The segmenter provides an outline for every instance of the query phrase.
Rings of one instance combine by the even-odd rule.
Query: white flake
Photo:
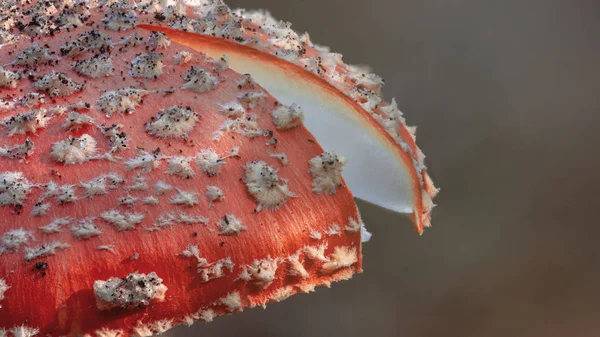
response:
[[[274,281],[276,277],[276,272],[279,266],[280,260],[276,258],[275,259],[268,257],[261,260],[254,260],[252,264],[242,267],[242,275],[239,279],[248,280],[252,280],[254,284],[263,289],[267,288]]]
[[[47,203],[36,203],[32,209],[30,213],[31,216],[36,217],[42,216],[46,215],[50,208],[51,208],[51,204]]]
[[[259,211],[263,208],[270,209],[274,209],[280,206],[295,195],[289,190],[286,179],[283,184],[279,184],[279,178],[276,169],[268,165],[263,161],[253,161],[247,163],[245,166],[245,175],[244,180],[249,192],[258,202],[258,206],[256,210]]]
[[[128,159],[125,163],[125,170],[130,171],[135,169],[139,169],[143,172],[149,172],[156,168],[160,167],[160,161],[163,157],[157,154],[148,152],[144,150],[139,150],[136,157]]]
[[[324,243],[318,246],[304,246],[303,250],[307,258],[311,259],[316,261],[329,262],[329,260],[325,255],[325,251],[327,248],[327,243]]]
[[[124,206],[131,207],[137,202],[138,198],[130,195],[126,195],[121,197],[120,196],[117,200],[117,203]]]
[[[94,292],[97,301],[96,304],[99,310],[108,310],[116,307],[127,308],[139,305],[143,305],[147,306],[151,300],[155,300],[162,301],[168,288],[163,284],[163,280],[154,272],[147,274],[148,275],[135,272],[124,278],[115,277],[107,280],[96,280],[93,285]]]
[[[120,41],[115,43],[115,46],[123,46],[118,49],[120,50],[123,48],[134,47],[142,45],[144,42],[142,37],[137,33],[133,33],[124,37],[122,37]]]
[[[70,112],[66,119],[64,121],[62,125],[63,128],[69,131],[76,130],[86,126],[95,124],[93,118],[88,115],[77,113],[79,112]]]
[[[44,108],[39,110],[32,110],[25,112],[21,112],[14,116],[2,119],[2,124],[8,132],[8,136],[21,135],[28,133],[35,133],[38,129],[46,127],[49,120],[52,118]]]
[[[182,252],[182,255],[186,257],[191,257],[196,258],[197,262],[197,270],[201,280],[204,282],[223,277],[225,274],[225,270],[232,272],[234,265],[230,258],[224,258],[219,260],[212,263],[209,263],[206,258],[200,257],[200,253],[197,245],[193,245],[189,244]]]
[[[12,89],[16,88],[17,86],[17,82],[21,79],[21,75],[18,73],[13,72],[9,70],[7,70],[0,66],[0,87],[6,87]]]
[[[16,58],[12,64],[17,65],[35,66],[36,65],[56,60],[57,58],[53,57],[48,50],[48,49],[40,47],[38,44],[35,44],[23,50]]]
[[[269,153],[269,155],[271,158],[275,158],[279,160],[283,166],[287,166],[289,163],[289,161],[287,155],[284,153]]]
[[[50,256],[55,254],[59,251],[66,249],[70,247],[70,245],[57,241],[52,242],[48,243],[32,248],[26,247],[25,250],[24,257],[26,261],[30,261],[37,258]]]
[[[302,109],[296,104],[289,105],[291,106],[282,105],[275,109],[272,113],[273,117],[273,121],[277,129],[281,130],[285,130],[293,128],[301,125],[304,119],[304,115]]]
[[[165,34],[161,32],[153,31],[152,31],[148,39],[147,43],[149,47],[153,50],[162,49],[167,49],[171,44],[171,40],[167,38]]]
[[[181,65],[189,63],[192,59],[192,54],[186,51],[180,51],[174,55],[174,62],[179,65]]]
[[[137,16],[134,8],[125,2],[115,1],[106,9],[105,14],[105,18],[101,20],[104,24],[106,29],[118,31],[123,31],[131,29],[135,27]]]
[[[358,261],[357,253],[356,248],[343,246],[342,247],[334,247],[334,252],[330,256],[330,261],[323,264],[322,271],[326,273],[331,273],[342,268],[349,267]]]
[[[309,160],[309,170],[313,178],[313,191],[316,193],[335,194],[337,187],[342,186],[342,169],[348,160],[345,157],[341,156],[334,152],[323,152],[322,154]]]
[[[212,207],[213,202],[225,199],[223,193],[219,187],[215,186],[207,186],[206,189],[206,196],[209,202],[209,204],[208,208]]]
[[[71,231],[72,235],[78,239],[82,240],[86,240],[99,235],[103,232],[95,226],[93,222],[94,218],[85,218],[80,220],[78,224],[71,227]]]
[[[213,176],[219,173],[220,167],[226,163],[224,159],[219,157],[217,153],[211,149],[202,149],[196,156],[196,162],[202,172],[206,173],[209,176]]]
[[[210,322],[212,322],[215,317],[216,317],[216,313],[211,309],[208,309],[201,311],[199,314],[201,320],[207,323]]]
[[[238,89],[253,89],[256,83],[253,79],[251,75],[252,74],[245,74],[237,81],[238,87]]]
[[[220,231],[218,235],[238,235],[242,231],[246,230],[248,228],[245,226],[243,226],[241,220],[236,217],[232,214],[227,214],[216,223],[216,224]]]
[[[198,114],[192,111],[190,107],[172,106],[160,111],[150,122],[146,123],[146,128],[151,135],[162,138],[175,138],[185,136],[191,131],[192,131],[196,123],[200,118]]]
[[[159,199],[153,196],[146,196],[148,197],[144,197],[141,201],[142,204],[150,205],[154,206],[159,205],[160,202]]]
[[[216,88],[219,83],[218,79],[210,73],[203,69],[197,66],[191,66],[184,74],[184,78],[187,82],[183,84],[182,89],[195,91],[201,93],[205,92],[210,91]]]
[[[177,176],[182,178],[187,179],[194,177],[195,173],[191,166],[191,163],[193,158],[181,156],[176,156],[169,159],[167,163],[167,169],[165,173]]]
[[[260,91],[255,91],[257,92],[250,92],[239,94],[237,98],[241,101],[247,104],[250,109],[252,109],[256,108],[259,104],[263,103],[267,96],[264,92]]]
[[[34,148],[34,143],[28,137],[23,144],[19,144],[8,146],[0,147],[0,157],[15,159],[24,159],[30,156],[33,152]]]
[[[2,278],[0,278],[0,301],[4,300],[6,291],[11,287],[7,285],[6,281]],[[0,331],[0,336],[2,336],[2,334]],[[2,308],[2,305],[0,305],[0,308]]]
[[[107,54],[100,55],[95,55],[90,58],[80,60],[74,63],[73,66],[76,72],[81,75],[87,76],[92,78],[96,78],[105,77],[113,75],[114,70],[111,57]]]
[[[70,224],[73,220],[71,217],[64,217],[62,218],[57,218],[53,220],[47,225],[39,227],[42,231],[45,234],[49,234],[58,233],[62,231],[62,227],[63,227]]]
[[[100,213],[100,217],[107,222],[112,225],[119,231],[134,230],[135,226],[142,222],[145,217],[145,214],[139,213],[122,212],[113,209]]]
[[[19,228],[21,229],[16,229],[5,232],[0,239],[0,255],[5,252],[13,252],[19,249],[23,245],[28,243],[30,239],[34,240],[33,232],[24,230],[23,228]]]
[[[238,101],[234,100],[223,104],[219,104],[219,112],[225,116],[229,118],[240,118],[244,116],[245,116],[246,112],[244,108]]]
[[[172,197],[169,201],[172,204],[174,204],[186,206],[190,206],[190,207],[198,204],[199,202],[197,196],[198,194],[194,192],[187,192],[180,189],[177,189],[177,194]]]
[[[331,224],[333,225],[329,226],[325,232],[326,235],[329,236],[337,236],[341,235],[341,229],[339,225],[337,224]]]
[[[50,154],[51,158],[56,161],[67,165],[76,164],[80,164],[93,158],[92,157],[96,151],[96,140],[88,134],[84,134],[79,137],[70,136],[65,140],[57,142],[52,145],[52,150]]]
[[[297,276],[303,279],[308,278],[309,274],[303,265],[300,261],[300,253],[303,251],[301,250],[288,257],[287,260],[289,264],[289,270],[288,274],[292,276]]]
[[[171,329],[173,325],[173,319],[162,319],[164,320],[155,321],[155,322],[151,324],[151,329],[157,334],[161,334]]]
[[[59,49],[62,55],[71,56],[75,56],[87,51],[97,51],[103,53],[107,51],[111,47],[112,43],[110,35],[96,29],[92,29],[80,35],[77,39],[67,43]]]
[[[38,334],[39,333],[39,329],[30,327],[23,325],[19,326],[16,326],[9,330],[12,333],[13,337],[32,337]]]
[[[322,233],[318,231],[311,231],[310,236],[311,239],[317,240],[321,240],[322,236]]]
[[[130,65],[130,76],[151,79],[156,79],[162,74],[163,70],[163,64],[161,60],[160,60],[163,54],[157,53],[145,53],[137,56],[133,59]]]
[[[133,178],[132,185],[126,187],[126,189],[130,190],[131,191],[147,191],[149,188],[146,177],[142,176],[137,176]]]
[[[31,191],[32,185],[24,176],[22,172],[2,172],[0,175],[0,206],[21,206],[27,198],[27,196]]]
[[[153,186],[155,194],[160,195],[162,195],[169,192],[173,189],[173,187],[167,183],[161,180],[159,180]]]
[[[240,308],[242,306],[241,302],[241,298],[239,292],[237,291],[233,291],[235,292],[230,293],[224,297],[218,300],[218,303],[224,305],[229,312],[233,312]]]
[[[96,337],[124,337],[124,334],[122,330],[114,330],[106,328],[101,328],[103,329],[96,330],[95,333]],[[90,335],[85,335],[88,336]]]
[[[34,85],[37,90],[42,91],[46,93],[51,97],[62,96],[67,96],[75,93],[83,89],[84,85],[79,83],[75,82],[71,79],[61,72],[52,71],[37,80]]]
[[[101,245],[97,247],[97,250],[100,251],[107,251],[111,253],[115,254],[115,246],[114,244],[111,244],[107,245]]]
[[[153,92],[145,90],[129,87],[103,93],[97,101],[97,103],[102,111],[110,118],[114,113],[125,114],[132,114],[137,106],[139,106],[143,101],[144,97]]]
[[[167,213],[164,213],[159,216],[151,227],[146,227],[146,231],[156,231],[165,228],[177,225],[178,224],[191,225],[201,223],[205,224],[209,222],[209,219],[205,217],[197,215],[193,215],[187,214],[183,212],[171,212]]]
[[[40,106],[40,105],[45,103],[46,101],[46,95],[40,93],[34,92],[30,92],[25,95],[17,100],[16,99],[17,104],[22,106],[29,107]]]

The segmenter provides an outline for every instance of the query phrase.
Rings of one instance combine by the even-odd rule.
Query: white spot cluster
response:
[[[118,31],[123,31],[128,30],[134,28],[137,20],[137,16],[135,11],[133,7],[128,4],[124,1],[115,1],[105,10],[105,18],[102,20],[104,24],[106,29]]]
[[[113,75],[114,70],[112,60],[108,54],[102,54],[98,55],[95,55],[90,58],[80,60],[74,63],[73,67],[78,74],[86,76],[93,78],[105,77]]]
[[[130,65],[130,72],[131,76],[136,77],[152,79],[158,78],[162,73],[163,64],[160,59],[164,56],[160,53],[155,53],[151,52],[138,55],[132,61]]]
[[[71,232],[74,237],[80,240],[85,240],[101,235],[102,231],[93,224],[94,218],[84,218],[80,219],[78,224],[71,227]]]
[[[183,65],[189,63],[192,59],[192,54],[186,51],[180,51],[174,55],[174,63],[179,65]]]
[[[34,86],[37,90],[45,92],[51,97],[62,96],[67,96],[75,93],[83,89],[83,84],[78,83],[74,81],[61,72],[52,71],[40,78],[35,82]]]
[[[20,113],[14,116],[4,118],[1,122],[7,131],[9,137],[15,135],[20,135],[28,133],[34,133],[41,128],[45,128],[52,117],[50,115],[44,108],[39,110],[32,110]]]
[[[0,206],[22,206],[23,202],[25,201],[33,186],[24,176],[22,172],[2,172],[0,175]]]
[[[15,159],[22,159],[26,158],[32,154],[34,149],[34,143],[28,137],[23,144],[16,144],[16,145],[0,147],[0,157]]]
[[[315,193],[335,194],[337,187],[341,186],[342,182],[342,170],[347,161],[346,158],[334,152],[323,152],[322,154],[309,160],[309,170],[313,178],[312,186]]]
[[[234,265],[230,258],[224,258],[214,262],[209,263],[206,258],[200,257],[200,253],[197,245],[191,245],[190,243],[182,253],[183,256],[196,258],[198,263],[197,266],[197,270],[201,280],[205,282],[223,277],[225,274],[225,270],[232,272]]]
[[[245,182],[249,192],[258,202],[257,212],[263,208],[270,209],[274,209],[280,206],[295,195],[288,189],[287,181],[283,180],[284,184],[279,184],[279,178],[276,169],[268,165],[263,161],[254,161],[246,163],[245,167],[245,173],[244,182]]]
[[[139,106],[143,101],[144,96],[149,95],[150,91],[129,87],[103,93],[97,101],[97,103],[102,111],[109,117],[114,113],[125,114],[132,114],[137,106]]]
[[[6,87],[12,89],[16,88],[17,84],[17,83],[21,78],[21,74],[17,73],[7,70],[0,66],[0,87]]]
[[[70,136],[65,140],[54,143],[50,155],[53,160],[67,165],[83,163],[91,159],[96,151],[96,140],[88,134],[84,134],[79,137]]]
[[[163,280],[154,272],[143,274],[134,271],[124,278],[113,277],[107,280],[95,280],[93,287],[97,302],[96,303],[98,310],[109,310],[113,308],[127,308],[142,305],[148,306],[151,300],[155,300],[162,301],[168,288],[163,284]]]
[[[272,113],[274,123],[277,129],[281,130],[285,130],[293,128],[301,125],[304,119],[304,114],[301,108],[297,104],[293,104],[289,106],[285,105],[278,106]]]
[[[198,114],[192,111],[190,107],[172,106],[160,111],[150,122],[146,123],[146,128],[151,135],[162,138],[173,138],[185,136],[193,129],[196,123],[200,118]]]
[[[28,47],[21,52],[16,58],[13,62],[14,65],[20,65],[29,66],[29,67],[56,60],[56,58],[51,55],[48,49],[40,47],[38,44],[35,44],[30,47]]]
[[[113,209],[100,213],[100,218],[104,220],[115,227],[119,231],[134,230],[136,225],[140,224],[143,220],[145,218],[145,214],[141,213],[122,212]]]
[[[187,90],[190,90],[202,93],[215,89],[219,83],[219,80],[215,76],[203,69],[197,66],[191,66],[184,74],[184,80],[188,81],[180,88]]]
[[[268,257],[261,260],[254,260],[252,264],[242,267],[242,272],[238,278],[240,280],[249,281],[253,281],[255,285],[259,286],[259,287],[264,289],[268,287],[275,280],[278,267],[280,263],[280,260],[276,258],[275,259]]]
[[[152,31],[148,39],[147,43],[151,50],[164,49],[166,49],[171,45],[171,41],[168,39],[164,33],[155,31]]]
[[[69,42],[64,45],[60,49],[61,54],[67,56],[75,56],[84,52],[89,51],[96,51],[102,53],[107,52],[112,45],[111,37],[107,34],[103,32],[96,29],[92,29],[82,34],[75,40]]]
[[[243,226],[241,220],[236,217],[232,214],[227,214],[216,223],[216,224],[220,231],[218,235],[227,235],[225,236],[238,235],[242,231],[247,229],[247,227]]]
[[[33,248],[27,247],[25,249],[24,257],[26,261],[30,261],[39,258],[54,255],[58,252],[66,249],[70,247],[68,244],[57,241],[53,241],[53,242],[42,244]]]

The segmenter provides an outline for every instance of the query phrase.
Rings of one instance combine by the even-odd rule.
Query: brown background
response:
[[[387,80],[386,98],[396,97],[410,125],[418,125],[418,143],[428,156],[426,162],[437,185],[442,188],[433,217],[433,226],[421,238],[412,232],[408,220],[361,202],[362,216],[375,237],[365,246],[365,274],[310,295],[296,295],[285,302],[219,319],[210,324],[176,329],[169,336],[329,336],[361,337],[370,336],[479,336],[600,336],[600,172],[598,124],[600,120],[600,5],[597,1],[511,0],[368,0],[228,0],[231,7],[268,8],[278,18],[293,22],[298,31],[309,31],[314,42],[331,46],[333,50],[344,54],[345,62],[369,64]]]

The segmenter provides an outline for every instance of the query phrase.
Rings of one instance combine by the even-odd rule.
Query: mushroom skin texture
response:
[[[353,102],[350,88],[359,87],[361,95],[377,95],[379,82],[375,77],[355,78],[334,55],[318,63],[321,51],[305,37],[292,36],[288,25],[263,14],[232,11],[219,1],[153,1],[59,1],[2,1],[0,13],[8,18],[2,26],[0,58],[11,84],[0,88],[1,135],[0,192],[0,336],[150,335],[164,332],[174,325],[211,320],[215,317],[282,300],[298,292],[307,292],[362,272],[362,239],[367,236],[352,194],[343,178],[331,193],[315,193],[309,162],[326,152],[297,115],[289,115],[288,127],[278,127],[285,105],[247,75],[230,69],[228,58],[211,53],[239,45],[238,53],[257,53],[259,60],[270,60],[273,52],[281,66],[306,63],[305,76],[359,111],[360,121],[395,151],[411,187],[406,202],[418,232],[428,225],[432,198],[437,192],[424,168],[422,156],[410,132],[392,106],[382,102],[374,114],[383,116],[384,107],[393,116],[382,124],[365,109],[372,98],[357,97]],[[248,167],[257,162],[263,163],[252,178],[252,192],[248,185]],[[217,188],[223,197],[213,199],[205,195],[209,186]],[[197,31],[210,37],[202,42],[210,53],[199,50]],[[31,92],[46,96],[30,104],[23,103]],[[195,35],[177,36],[170,28],[193,31]],[[278,110],[277,124],[273,119],[273,111]]]

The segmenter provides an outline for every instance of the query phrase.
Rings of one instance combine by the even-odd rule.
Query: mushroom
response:
[[[368,238],[353,196],[410,216],[418,233],[430,225],[430,214],[437,191],[426,172],[421,151],[415,146],[414,129],[407,127],[395,102],[387,103],[381,97],[382,78],[343,63],[340,56],[311,43],[307,35],[298,36],[287,23],[279,22],[262,12],[232,11],[219,0],[201,1],[118,1],[78,2],[57,0],[22,2],[5,1],[0,4],[0,15],[9,19],[2,27],[3,44],[0,50],[2,107],[0,178],[0,336],[149,335],[161,333],[176,325],[211,320],[215,317],[282,300],[298,292],[307,292],[362,272],[361,244]],[[37,100],[34,106],[23,104],[32,93],[44,94],[47,99]]]

